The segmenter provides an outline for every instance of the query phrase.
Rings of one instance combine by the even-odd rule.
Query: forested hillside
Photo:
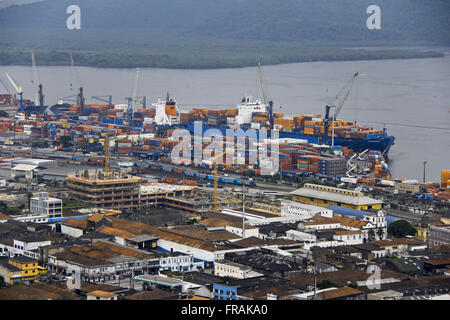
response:
[[[440,45],[450,45],[450,1],[444,0],[243,0],[61,0],[46,0],[36,3],[0,9],[0,64],[24,64],[21,57],[27,57],[29,50],[40,51],[41,64],[65,64],[68,51],[76,51],[82,65],[127,67],[139,65],[144,66],[192,67],[241,66],[254,63],[256,56],[262,56],[268,64],[284,62],[336,60],[402,58],[438,56],[435,52],[425,53],[408,50],[395,51],[383,49],[377,52],[347,50],[343,47],[382,46],[386,47]],[[65,9],[73,3],[81,7],[81,30],[67,30],[66,25],[67,14]],[[381,7],[381,30],[369,30],[366,26],[367,15],[366,10],[372,3]]]

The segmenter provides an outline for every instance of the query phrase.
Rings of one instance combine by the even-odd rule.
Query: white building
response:
[[[38,197],[31,198],[30,203],[30,210],[31,214],[37,214],[46,216],[49,218],[53,218],[62,217],[62,200],[60,199],[49,197],[47,192],[41,192]]]
[[[290,240],[308,242],[315,242],[317,241],[317,237],[316,235],[311,233],[303,232],[296,230],[290,230],[286,231],[286,238]]]
[[[194,263],[194,259],[193,255],[184,254],[179,252],[173,252],[164,257],[160,257],[160,271],[182,271],[187,272],[197,270],[197,266],[203,267],[202,263]]]
[[[324,207],[317,206],[305,204],[300,202],[287,200],[282,200],[281,203],[282,204],[281,211],[281,216],[285,217],[290,216],[295,216],[303,218],[308,219],[318,214],[327,217],[331,218],[333,215],[333,211]]]
[[[263,275],[254,271],[248,266],[233,262],[224,260],[221,261],[216,261],[214,265],[214,274],[218,276],[225,277],[229,277],[239,279],[243,279],[261,276]]]

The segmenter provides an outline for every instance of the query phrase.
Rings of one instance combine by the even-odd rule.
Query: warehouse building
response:
[[[366,196],[360,192],[344,189],[313,184],[305,184],[304,187],[291,192],[293,202],[294,201],[299,201],[307,204],[327,207],[331,205],[335,205],[358,210],[366,210],[373,209],[380,210],[383,206],[383,202]]]

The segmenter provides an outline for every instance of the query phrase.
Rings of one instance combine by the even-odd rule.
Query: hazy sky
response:
[[[31,3],[35,2],[42,1],[44,0],[0,0],[0,8],[4,8],[15,4],[24,4]]]

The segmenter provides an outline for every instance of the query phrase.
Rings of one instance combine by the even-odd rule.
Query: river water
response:
[[[386,126],[388,133],[397,138],[390,152],[390,167],[394,178],[423,179],[423,162],[427,160],[426,181],[440,181],[441,169],[450,169],[450,48],[440,48],[446,55],[442,58],[401,60],[296,63],[262,67],[266,96],[273,99],[276,112],[282,112],[286,115],[323,114],[325,104],[330,104],[356,71],[360,74],[338,118],[380,128]],[[147,106],[170,92],[182,111],[195,107],[215,108],[234,107],[244,95],[262,96],[257,67],[245,68],[204,70],[140,69],[137,95],[147,96]],[[58,98],[76,94],[68,89],[71,82],[74,88],[83,86],[88,103],[99,103],[90,96],[112,95],[114,103],[126,103],[124,98],[132,95],[136,76],[136,69],[102,69],[82,67],[73,68],[69,67],[39,67],[39,75],[44,87],[46,104],[55,104]],[[3,72],[8,72],[24,89],[24,97],[34,99],[36,90],[32,82],[32,68],[22,66],[0,66],[1,77],[7,82]]]

